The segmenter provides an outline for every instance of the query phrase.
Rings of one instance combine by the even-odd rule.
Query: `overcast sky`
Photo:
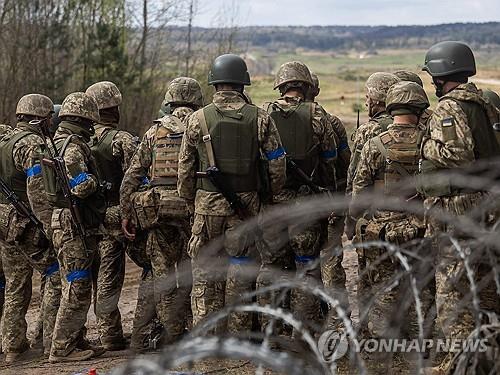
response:
[[[457,22],[477,22],[500,21],[500,0],[198,0],[199,8],[195,22],[196,26],[216,26],[220,23],[215,15],[223,13],[227,20],[234,4],[238,10],[238,25],[392,25],[435,24]]]

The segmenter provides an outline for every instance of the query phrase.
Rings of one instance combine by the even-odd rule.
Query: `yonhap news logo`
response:
[[[347,337],[345,333],[334,330],[328,330],[323,333],[320,337],[318,341],[318,351],[322,354],[323,358],[326,362],[331,362],[341,358],[347,353],[349,347]]]
[[[321,335],[318,341],[318,349],[326,362],[330,362],[335,361],[345,356],[349,349],[349,342],[353,345],[354,352],[360,352],[373,353],[377,352],[382,353],[422,353],[432,350],[436,352],[454,353],[463,352],[467,353],[480,352],[486,352],[488,348],[488,339],[426,339],[422,340],[416,339],[362,339],[356,342],[348,340],[346,334],[340,331],[332,330],[328,330]]]

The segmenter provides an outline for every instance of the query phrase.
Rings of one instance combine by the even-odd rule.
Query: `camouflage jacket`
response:
[[[312,121],[313,135],[313,143],[318,146],[320,156],[318,168],[315,178],[319,181],[322,186],[332,189],[336,186],[337,147],[339,142],[332,122],[332,118],[328,116],[325,110],[317,103],[312,103],[314,104]],[[284,109],[292,106],[296,106],[303,100],[298,97],[285,96],[273,102]]]
[[[428,122],[428,129],[429,133],[423,144],[423,158],[431,161],[440,168],[452,168],[469,164],[475,159],[474,152],[474,142],[471,130],[468,124],[467,116],[460,106],[457,102],[444,96],[439,102]],[[477,88],[472,83],[457,86],[454,90],[465,91],[478,92]],[[454,130],[453,134],[447,129],[443,128],[443,123],[447,121],[454,124]]]
[[[130,164],[130,161],[136,149],[137,144],[136,139],[133,135],[126,131],[118,130],[118,132],[113,139],[111,147],[113,156],[116,160],[120,162],[123,172],[127,170]],[[104,123],[100,123],[95,125],[95,135],[99,141],[105,133],[106,130],[111,129],[116,129],[119,124]]]
[[[144,135],[141,142],[131,160],[130,165],[125,174],[120,189],[120,206],[123,218],[133,218],[133,203],[131,198],[132,194],[138,190],[145,180],[145,178],[150,177],[150,170],[153,160],[153,154],[155,138],[159,127],[165,127],[175,133],[183,132],[179,129],[177,123],[172,120],[171,116],[177,117],[184,123],[193,110],[187,107],[179,107],[174,110],[171,115],[164,116],[160,122],[154,124]]]
[[[352,188],[352,201],[354,204],[361,194],[377,190],[377,182],[383,182],[386,165],[385,157],[377,146],[372,138],[365,143],[362,150],[359,161],[353,181]],[[408,139],[415,141],[421,132],[418,126],[409,124],[393,124],[388,126],[387,132],[381,134],[389,133],[393,139],[403,140]],[[353,212],[352,208],[350,213],[352,217],[357,218],[360,216],[360,212]],[[383,194],[383,189],[378,192]],[[417,162],[414,167],[417,168]]]
[[[352,149],[353,151],[347,174],[347,180],[346,193],[351,195],[352,189],[352,183],[355,175],[361,152],[365,143],[372,138],[380,134],[384,130],[380,124],[383,122],[392,122],[392,119],[389,114],[385,112],[379,112],[369,119],[369,121],[359,126],[359,127],[352,135],[353,144]]]
[[[66,150],[62,156],[65,162],[68,177],[72,186],[70,192],[78,198],[83,199],[96,192],[99,186],[99,181],[97,176],[91,174],[91,166],[93,162],[90,148],[82,137],[73,137]],[[62,121],[54,136],[54,142],[60,142],[72,135],[79,135],[74,131],[78,126]]]
[[[12,133],[25,132],[31,133],[17,142],[14,146],[12,155],[15,168],[19,171],[23,171],[26,175],[26,190],[31,207],[36,216],[42,221],[46,229],[50,227],[50,217],[52,212],[52,208],[45,198],[43,183],[39,161],[39,153],[40,147],[45,143],[39,129],[24,122],[19,122]]]
[[[197,116],[193,115],[188,119],[185,135],[183,139],[180,153],[178,179],[178,191],[180,196],[189,201],[195,200],[195,212],[202,215],[210,215],[231,216],[233,212],[228,203],[221,193],[197,190],[195,174],[198,170],[198,146],[201,141],[201,127]],[[279,134],[274,122],[266,111],[258,109],[258,133],[257,137],[260,149],[261,158],[267,160],[269,164],[269,175],[272,193],[277,193],[284,184],[286,163],[284,154]],[[215,92],[213,102],[220,110],[236,110],[242,108],[246,103],[245,99],[240,93],[233,91]],[[257,199],[257,192],[238,193],[245,202]],[[203,146],[201,152],[207,153]]]

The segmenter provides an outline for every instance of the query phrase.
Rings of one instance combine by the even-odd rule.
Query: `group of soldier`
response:
[[[281,275],[295,273],[298,280],[321,284],[350,315],[341,253],[343,232],[356,242],[383,241],[399,246],[454,229],[431,217],[397,210],[364,203],[367,193],[398,197],[431,211],[437,207],[458,218],[491,197],[485,190],[457,186],[425,176],[437,171],[456,170],[499,155],[494,127],[500,120],[494,92],[483,93],[467,80],[477,72],[471,48],[460,42],[442,42],[432,47],[426,55],[424,68],[432,77],[439,101],[433,113],[419,76],[413,72],[373,73],[366,82],[366,102],[370,119],[353,133],[352,156],[343,122],[315,101],[320,92],[318,78],[301,61],[282,64],[276,75],[274,87],[280,98],[260,108],[252,104],[244,88],[251,84],[245,61],[232,53],[215,58],[207,80],[215,89],[212,103],[204,106],[202,90],[197,80],[181,76],[168,85],[162,116],[147,130],[141,142],[119,127],[122,96],[116,85],[105,80],[66,97],[59,109],[57,127],[53,126],[54,104],[42,94],[29,94],[18,100],[16,127],[0,127],[0,176],[11,191],[0,207],[1,258],[4,277],[2,343],[6,364],[19,360],[28,349],[26,315],[31,296],[33,269],[43,276],[40,310],[40,344],[51,362],[85,360],[126,346],[118,304],[125,273],[125,252],[142,270],[130,346],[137,351],[145,350],[144,341],[153,320],[157,319],[163,328],[162,345],[172,343],[211,314],[239,301],[249,291],[270,286]],[[438,322],[447,338],[467,338],[475,323],[469,304],[463,302],[468,284],[462,272],[459,281],[450,284],[450,274],[463,268],[449,243],[435,244],[435,278],[418,280],[421,290],[432,291],[423,301],[436,301]],[[370,294],[399,269],[392,255],[373,268],[385,247],[358,247],[358,301],[364,321],[359,332],[372,337],[384,337],[395,328],[389,312],[397,308],[402,286],[374,295]],[[347,210],[337,210],[328,217],[278,226],[265,220],[266,213],[281,207],[306,207],[312,195],[327,200],[331,193],[346,194],[351,203]],[[322,315],[327,328],[343,330],[345,324],[331,305],[328,313],[317,298],[302,288],[292,288],[289,309],[305,322],[318,322]],[[256,327],[251,313],[234,311],[214,327],[214,332],[247,332]],[[85,323],[93,299],[100,342],[87,341]],[[275,293],[258,293],[261,306],[276,302]],[[498,314],[498,295],[492,294],[489,308]],[[262,330],[269,323],[263,315],[259,321]],[[244,227],[254,217],[256,225]]]

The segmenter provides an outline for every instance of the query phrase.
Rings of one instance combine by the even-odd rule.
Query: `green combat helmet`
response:
[[[309,87],[313,86],[313,80],[310,72],[307,66],[301,62],[294,61],[292,62],[288,62],[281,65],[276,74],[274,85],[275,90],[280,87],[287,83],[294,82],[300,82],[304,83]]]
[[[199,108],[203,107],[203,98],[202,89],[197,80],[187,77],[180,77],[171,81],[166,92],[163,104],[164,106],[169,105],[191,105]]]
[[[19,101],[17,105],[16,111],[16,115],[26,115],[44,118],[48,117],[52,113],[54,109],[54,105],[51,99],[44,95],[38,94],[29,94],[22,97]]]
[[[415,114],[419,115],[430,106],[428,98],[423,88],[415,82],[403,81],[395,84],[389,88],[386,98],[386,109],[392,116],[399,115]]]
[[[470,47],[464,43],[453,41],[445,41],[436,44],[429,49],[425,57],[425,63],[422,70],[426,71],[433,77],[443,77],[453,75],[460,75],[468,77],[474,76],[476,73],[476,67],[474,55]]]
[[[385,103],[387,93],[391,86],[401,81],[399,78],[393,74],[384,72],[376,72],[371,75],[366,82],[365,87],[366,88],[368,97],[376,101],[380,102]]]
[[[77,92],[69,94],[63,101],[59,114],[59,117],[72,116],[83,118],[91,121],[96,123],[100,121],[99,111],[97,102],[94,98],[82,92]]]
[[[208,75],[208,84],[211,85],[227,83],[230,84],[237,84],[246,86],[251,85],[250,77],[246,63],[241,57],[233,54],[225,54],[216,58],[213,63]]]
[[[98,82],[88,87],[85,93],[89,95],[95,99],[97,103],[99,111],[100,110],[121,106],[122,102],[122,95],[120,91],[117,86],[113,83],[108,81],[101,81],[103,82]]]
[[[415,73],[411,71],[402,70],[392,73],[402,81],[405,81],[412,82],[416,83],[422,87],[423,87],[423,82],[421,78]]]

